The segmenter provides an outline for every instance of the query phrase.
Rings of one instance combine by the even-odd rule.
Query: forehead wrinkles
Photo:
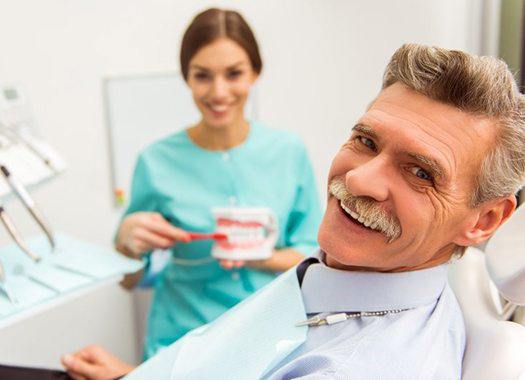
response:
[[[431,133],[433,130],[441,132],[458,143],[460,147],[464,146],[467,139],[474,147],[477,143],[476,138],[483,139],[482,134],[476,128],[472,128],[473,123],[483,123],[477,117],[449,105],[443,104],[433,101],[426,105],[427,99],[421,104],[417,103],[411,107],[415,110],[409,108],[387,100],[380,100],[375,102],[371,107],[371,111],[375,110],[405,121],[410,124],[423,130],[428,134],[447,145],[442,138]],[[452,128],[445,128],[450,125]]]
[[[423,129],[426,127],[431,130],[436,129],[441,131],[445,134],[454,139],[461,139],[469,135],[469,129],[460,128],[460,126],[466,124],[471,118],[469,115],[451,106],[441,104],[435,105],[434,102],[427,107],[417,105],[412,107],[417,109],[415,110],[401,106],[393,102],[382,100],[373,104],[370,110],[376,110],[401,119],[405,120],[410,123]],[[452,130],[466,136],[458,137],[441,126],[445,124],[457,126],[459,127]]]

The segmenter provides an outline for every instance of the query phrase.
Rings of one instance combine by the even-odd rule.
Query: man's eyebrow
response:
[[[446,174],[446,171],[439,161],[435,159],[419,154],[410,152],[404,152],[404,154],[426,167],[427,167],[432,171],[434,175],[441,178],[445,178]]]
[[[358,123],[352,129],[352,130],[369,136],[375,139],[378,139],[378,136],[376,132],[370,127],[364,124]]]

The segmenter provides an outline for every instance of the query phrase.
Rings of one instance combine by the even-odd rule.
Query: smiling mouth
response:
[[[231,107],[231,105],[214,105],[207,103],[206,105],[208,109],[215,113],[223,113],[230,109]]]
[[[365,218],[361,216],[356,212],[352,210],[348,207],[341,201],[337,199],[340,207],[347,218],[351,221],[363,228],[367,229],[371,231],[380,233],[379,224],[375,222],[371,222],[366,220]]]

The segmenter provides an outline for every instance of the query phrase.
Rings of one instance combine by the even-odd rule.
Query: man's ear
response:
[[[508,196],[508,197],[491,200],[479,206],[477,215],[473,221],[467,226],[465,230],[461,232],[455,240],[454,243],[461,246],[470,246],[479,244],[488,239],[513,213],[517,205],[516,197],[513,195]]]

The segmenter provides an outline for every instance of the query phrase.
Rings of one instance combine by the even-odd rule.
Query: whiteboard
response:
[[[106,124],[108,133],[112,191],[111,195],[116,206],[121,206],[129,201],[129,189],[135,163],[138,153],[151,143],[162,138],[186,128],[200,120],[200,114],[192,99],[191,93],[178,70],[166,72],[109,77],[104,79],[104,99],[106,115]],[[251,92],[246,109],[246,118],[253,120],[257,120],[255,88]],[[121,188],[124,198],[117,197],[115,191]]]

